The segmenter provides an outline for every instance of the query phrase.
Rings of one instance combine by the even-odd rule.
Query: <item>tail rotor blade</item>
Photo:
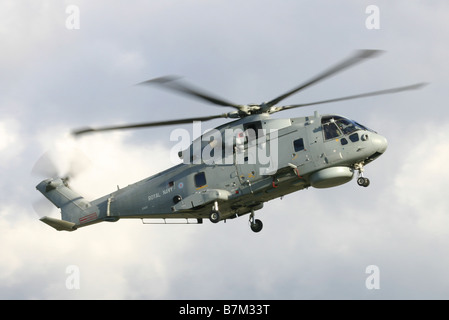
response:
[[[45,216],[53,215],[51,214],[58,211],[57,210],[55,206],[45,198],[41,198],[41,199],[35,201],[31,204],[35,213],[41,218]]]
[[[52,177],[57,177],[59,174],[59,169],[56,165],[52,158],[53,158],[50,153],[51,152],[45,152],[36,162],[33,167],[31,172],[33,175],[47,178]]]
[[[73,149],[65,150],[60,150],[59,153],[55,150],[45,152],[36,162],[31,171],[31,174],[43,178],[61,178],[67,181],[72,178],[81,173],[91,166],[91,161],[87,156],[87,155],[77,148]]]

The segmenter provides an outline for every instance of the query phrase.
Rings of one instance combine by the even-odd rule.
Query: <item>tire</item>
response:
[[[263,227],[263,224],[261,220],[257,219],[251,224],[251,230],[256,233],[261,231]]]
[[[210,213],[209,218],[212,223],[218,223],[220,221],[221,217],[219,211],[213,210]]]
[[[367,178],[365,178],[365,181],[363,185],[364,187],[368,187],[370,184],[370,180]]]
[[[360,186],[364,186],[365,182],[365,178],[363,177],[359,177],[357,180],[357,184]]]

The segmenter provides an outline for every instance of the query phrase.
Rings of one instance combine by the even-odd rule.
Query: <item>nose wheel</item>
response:
[[[261,220],[257,219],[255,219],[254,214],[254,210],[251,210],[251,213],[249,218],[250,226],[251,230],[256,233],[260,232],[262,230],[263,226],[263,224]]]
[[[369,179],[364,177],[363,175],[364,169],[363,163],[359,163],[354,166],[354,168],[359,171],[358,172],[357,184],[360,186],[364,187],[368,187],[370,185],[370,181]]]
[[[367,178],[361,176],[357,179],[357,183],[359,186],[368,187],[370,183],[370,180]]]

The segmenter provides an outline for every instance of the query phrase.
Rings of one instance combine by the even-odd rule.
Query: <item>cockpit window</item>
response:
[[[347,135],[357,130],[362,130],[363,128],[357,125],[358,124],[354,122],[344,118],[341,118],[336,121],[339,128],[342,130],[343,134]]]
[[[354,121],[353,121],[356,125],[360,127],[364,130],[366,130],[372,132],[377,133],[377,132],[369,128]]]
[[[328,122],[330,123],[323,124],[324,134],[326,140],[335,138],[341,135],[341,133],[337,126],[336,126],[335,122]]]
[[[374,131],[352,120],[339,116],[322,116],[322,122],[325,138],[326,139],[333,139],[341,135],[341,134],[345,135],[349,135],[356,131],[361,130],[366,130],[374,132]]]

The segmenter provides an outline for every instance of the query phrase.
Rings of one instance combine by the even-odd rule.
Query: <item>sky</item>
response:
[[[449,30],[447,1],[335,1],[251,0],[83,1],[5,0],[0,3],[0,155],[0,299],[448,299],[449,239],[449,170],[445,163],[449,155],[448,73]],[[121,220],[116,223],[102,223],[72,232],[58,232],[38,220],[44,215],[59,217],[57,209],[34,210],[43,197],[34,187],[44,178],[32,174],[32,168],[43,153],[52,153],[61,172],[68,172],[72,158],[89,158],[89,167],[71,180],[74,190],[91,200],[173,166],[169,153],[176,142],[169,140],[174,127],[95,134],[75,139],[69,133],[75,128],[211,115],[232,111],[153,88],[134,85],[140,82],[164,75],[179,75],[196,85],[236,103],[258,103],[272,99],[350,55],[355,49],[384,49],[383,54],[284,100],[285,104],[314,101],[423,82],[430,83],[422,90],[291,110],[272,116],[278,118],[312,115],[314,111],[341,114],[374,129],[388,139],[389,147],[385,154],[365,168],[372,185],[362,189],[353,181],[335,188],[321,190],[311,188],[268,202],[255,216],[265,224],[260,234],[251,233],[246,216],[215,225],[206,220],[202,225],[143,225],[140,220]],[[373,12],[365,10],[372,4],[378,9],[378,29],[367,28]],[[205,131],[225,121],[215,120],[201,124]],[[192,131],[191,124],[178,127]],[[372,278],[379,286],[370,289]],[[79,14],[75,24],[73,7]]]

